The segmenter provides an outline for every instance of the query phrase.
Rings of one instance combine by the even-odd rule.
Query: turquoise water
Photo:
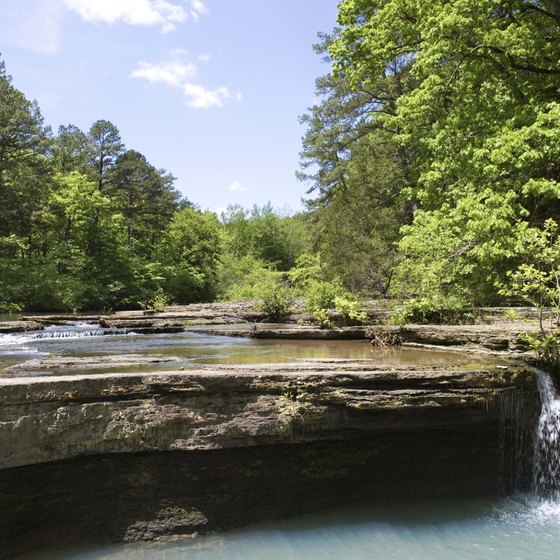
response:
[[[276,522],[220,534],[201,537],[189,541],[139,545],[124,545],[78,551],[57,552],[30,557],[34,560],[328,560],[342,559],[355,560],[471,560],[554,560],[560,558],[560,505],[536,501],[530,498],[495,500],[472,500],[403,504],[342,509],[280,522]]]

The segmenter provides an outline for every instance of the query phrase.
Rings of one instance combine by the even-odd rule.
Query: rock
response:
[[[530,348],[522,333],[537,331],[536,325],[523,323],[501,323],[492,325],[417,325],[391,326],[380,326],[373,328],[370,332],[371,338],[382,341],[389,339],[391,344],[417,344],[431,346],[443,346],[447,347],[458,346],[483,349],[492,351],[522,353],[527,352]]]
[[[19,321],[14,321],[0,322],[0,334],[7,334],[12,333],[25,332],[37,330],[42,330],[45,328],[44,324],[39,323],[35,321],[27,320],[23,320]]]
[[[21,319],[24,321],[37,322],[46,325],[61,325],[78,322],[88,322],[95,323],[100,319],[100,315],[87,315],[65,314],[50,314],[48,315],[39,315],[35,316],[27,315],[23,315]]]
[[[126,355],[96,356],[92,357],[55,357],[29,360],[25,362],[9,366],[6,371],[15,375],[36,375],[45,374],[52,375],[52,371],[55,370],[64,372],[69,370],[80,369],[98,369],[103,368],[105,372],[109,369],[154,364],[176,362],[182,361],[181,358],[171,356],[128,354]]]
[[[159,539],[175,535],[190,536],[269,519],[297,515],[350,502],[397,499],[493,495],[531,484],[531,441],[539,406],[533,369],[512,364],[507,368],[411,368],[373,367],[363,361],[217,367],[196,371],[148,374],[106,374],[0,379],[0,558],[10,559],[32,549],[44,550],[48,546]]]
[[[354,327],[324,328],[296,325],[284,328],[270,327],[258,325],[254,325],[247,328],[229,328],[225,329],[215,328],[197,328],[196,332],[204,333],[209,335],[272,339],[313,340],[362,340],[369,337],[370,327]]]
[[[414,419],[416,429],[423,423],[451,422],[448,414],[468,424],[475,419],[496,421],[495,408],[501,398],[511,394],[520,386],[534,390],[533,371],[523,368],[495,369],[400,369],[371,366],[365,363],[314,363],[300,365],[242,366],[183,372],[147,374],[102,374],[91,377],[83,375],[0,379],[0,469],[102,453],[206,449],[269,445],[344,437],[358,431],[405,427]],[[479,408],[495,411],[480,415]]]

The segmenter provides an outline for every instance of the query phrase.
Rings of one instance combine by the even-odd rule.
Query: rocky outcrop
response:
[[[27,361],[10,366],[5,370],[8,374],[28,377],[31,375],[51,374],[55,372],[68,373],[74,370],[93,370],[100,369],[107,370],[157,364],[168,364],[174,362],[181,362],[180,358],[172,356],[131,354],[124,355],[95,356],[91,357],[53,357],[32,359]]]
[[[1,379],[0,384],[0,469],[94,454],[155,451],[218,449],[345,438],[361,432],[406,428],[412,422],[432,426],[439,423],[487,421],[490,415],[495,421],[499,401],[521,388],[534,388],[532,371],[522,368],[459,370],[373,368],[368,364],[344,363],[325,364],[260,366],[258,372],[249,367],[231,367],[204,371],[145,374],[103,374],[93,377],[86,376]]]
[[[235,328],[197,327],[195,331],[210,335],[221,336],[229,336],[266,339],[307,340],[361,340],[370,338],[371,328],[358,326],[327,328],[323,328],[311,326],[293,325],[289,326],[253,325]]]
[[[191,371],[148,374],[108,374],[0,379],[0,521],[0,558],[15,558],[25,547],[158,538],[219,530],[264,519],[297,514],[351,501],[421,497],[493,494],[526,484],[530,478],[531,436],[538,408],[533,369],[513,365],[482,368],[407,368],[373,367],[366,362],[334,361],[292,365],[232,366]]]

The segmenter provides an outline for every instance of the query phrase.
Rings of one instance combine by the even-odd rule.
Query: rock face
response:
[[[526,486],[530,478],[531,439],[539,406],[533,370],[521,366],[462,369],[376,368],[364,363],[333,362],[320,364],[229,367],[170,373],[0,379],[0,544],[0,558],[14,558],[26,549],[40,546],[157,538],[176,534],[187,535],[228,528],[250,522],[296,514],[351,501],[421,497],[495,494]]]

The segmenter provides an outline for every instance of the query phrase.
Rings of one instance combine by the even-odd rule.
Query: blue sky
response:
[[[154,166],[166,169],[177,177],[176,187],[193,202],[216,212],[235,202],[246,206],[271,202],[275,206],[298,210],[307,187],[295,178],[304,130],[297,120],[314,102],[314,80],[329,69],[311,49],[319,31],[330,32],[336,23],[337,0],[0,0],[0,52],[15,86],[40,105],[46,123],[56,130],[59,124],[74,124],[86,131],[95,120],[108,119],[119,128],[125,147],[141,151]]]

